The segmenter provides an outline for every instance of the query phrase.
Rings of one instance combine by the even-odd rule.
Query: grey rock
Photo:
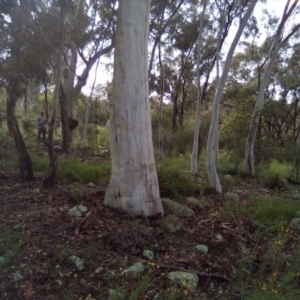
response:
[[[150,250],[144,250],[143,252],[143,256],[151,260],[154,259],[154,252]]]
[[[166,232],[171,233],[175,233],[179,231],[183,226],[183,224],[179,218],[175,215],[168,215],[162,219],[161,222],[161,226]]]
[[[197,288],[199,279],[197,275],[192,273],[177,271],[173,271],[175,272],[169,272],[167,276],[170,280],[176,282],[174,283],[180,284],[186,289],[192,291],[196,289]]]
[[[145,269],[144,265],[140,262],[137,262],[132,266],[128,268],[123,270],[121,274],[127,276],[132,277],[134,278],[138,276],[138,275],[143,273]]]
[[[222,183],[226,185],[230,185],[234,183],[234,179],[231,175],[227,174],[228,175],[223,175],[222,178]]]
[[[227,192],[224,197],[226,201],[234,200],[238,200],[239,199],[239,195],[236,193],[231,192]]]
[[[84,261],[80,258],[74,255],[70,256],[69,256],[68,260],[74,263],[78,269],[78,270],[82,271],[84,268]]]
[[[177,203],[167,198],[163,198],[162,201],[166,206],[170,208],[173,213],[178,216],[187,217],[192,216],[194,213],[194,211],[188,207],[184,205]]]
[[[19,272],[15,272],[13,275],[13,278],[16,282],[21,280],[25,277],[23,276],[19,273]]]
[[[86,185],[90,188],[94,188],[96,185],[92,182],[91,182]]]
[[[265,193],[270,193],[270,191],[269,190],[264,188],[260,188],[259,191]]]
[[[81,217],[83,214],[84,213],[88,210],[88,208],[82,205],[78,205],[74,207],[69,210],[69,215],[72,217]]]
[[[95,271],[94,273],[97,274],[101,273],[104,269],[102,268],[104,267],[98,267]]]
[[[196,249],[203,254],[207,254],[208,252],[208,246],[203,244],[200,244],[196,246]]]
[[[218,234],[215,235],[216,239],[221,240],[223,240],[223,236],[222,235],[218,233]]]
[[[300,234],[300,218],[294,218],[290,221],[289,226],[289,228],[296,232],[298,234]]]
[[[300,194],[295,194],[291,197],[295,200],[300,200]]]
[[[205,202],[192,197],[187,197],[186,200],[189,204],[200,207],[204,207],[206,204]]]

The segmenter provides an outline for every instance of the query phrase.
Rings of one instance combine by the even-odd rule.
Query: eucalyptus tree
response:
[[[163,214],[163,209],[159,191],[158,181],[154,157],[150,113],[148,74],[148,43],[150,0],[129,0],[119,2],[114,57],[113,95],[111,103],[110,126],[110,141],[112,161],[112,171],[109,185],[106,192],[104,203],[109,206],[125,211],[134,216],[142,215],[149,216]]]
[[[66,27],[65,50],[66,61],[64,63],[64,80],[60,90],[60,96],[63,139],[63,151],[69,154],[70,150],[73,130],[77,127],[78,123],[76,119],[76,105],[82,88],[86,85],[89,74],[95,63],[99,60],[101,56],[108,54],[113,48],[113,40],[115,23],[116,5],[116,1],[102,0],[92,1],[88,3],[82,0],[80,0],[68,14],[68,23]],[[80,62],[82,64],[81,71],[78,68]]]
[[[1,19],[4,25],[0,27],[1,42],[0,43],[0,79],[1,85],[5,87],[7,91],[7,122],[8,128],[14,140],[15,145],[19,158],[19,165],[21,177],[28,180],[34,179],[31,159],[29,155],[20,130],[15,114],[15,108],[17,103],[26,93],[26,87],[30,81],[39,81],[39,79],[47,71],[43,61],[48,61],[49,57],[48,47],[42,48],[46,45],[42,42],[40,48],[36,48],[37,43],[41,42],[43,39],[37,32],[39,19],[37,13],[29,10],[26,1],[19,2],[17,1],[8,2],[10,7],[6,6],[7,2],[1,2]]]
[[[50,162],[48,172],[46,176],[43,181],[44,186],[53,187],[56,173],[57,165],[57,156],[54,151],[53,139],[54,127],[56,120],[57,111],[59,100],[59,92],[61,84],[62,74],[62,69],[64,46],[65,36],[65,19],[67,12],[70,8],[72,3],[71,0],[59,0],[58,7],[60,12],[59,29],[59,42],[57,51],[55,75],[55,86],[53,99],[52,106],[52,111],[50,120],[49,124],[48,137],[48,150]]]
[[[239,18],[240,9],[236,1],[225,1],[206,1],[207,8],[207,12],[204,16],[204,22],[203,31],[201,34],[199,29],[198,35],[202,35],[202,47],[200,61],[201,62],[200,67],[196,67],[196,73],[199,73],[199,79],[201,82],[201,92],[199,96],[198,95],[194,137],[193,144],[193,149],[190,168],[192,175],[198,172],[198,161],[200,145],[200,118],[201,106],[207,97],[208,93],[215,87],[211,82],[211,78],[215,68],[221,58],[222,51],[226,37],[235,20]],[[217,74],[219,69],[217,65]],[[217,148],[214,152],[217,153]],[[216,143],[217,141],[217,134],[216,136]]]
[[[258,0],[250,0],[245,2],[241,1],[238,2],[238,7],[240,15],[238,28],[228,52],[225,60],[221,76],[219,80],[213,104],[212,118],[208,137],[206,159],[206,165],[209,179],[211,186],[215,188],[218,193],[222,192],[220,181],[216,169],[215,158],[214,156],[216,144],[216,137],[218,133],[219,111],[220,102],[230,67],[234,52],[237,45],[249,19]]]
[[[265,95],[265,90],[271,75],[272,68],[278,55],[279,51],[288,41],[300,28],[300,23],[296,24],[290,31],[287,35],[284,36],[284,30],[287,23],[290,19],[297,8],[298,2],[300,1],[296,0],[291,4],[291,0],[287,0],[280,22],[272,38],[272,43],[270,47],[269,57],[264,72],[262,80],[259,87],[257,101],[254,110],[252,118],[246,143],[245,160],[245,173],[251,175],[255,175],[254,150],[255,139],[256,137],[258,125],[261,114],[263,108]]]

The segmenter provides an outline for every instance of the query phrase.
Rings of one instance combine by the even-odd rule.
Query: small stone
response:
[[[92,182],[91,182],[86,185],[90,188],[94,188],[96,185]]]
[[[200,244],[196,246],[196,249],[200,252],[204,254],[207,254],[208,252],[208,246],[207,246],[203,244]]]
[[[168,215],[162,219],[161,222],[161,226],[166,232],[171,233],[175,233],[179,231],[183,226],[183,224],[179,218],[175,215]]]
[[[220,240],[224,240],[223,239],[222,235],[218,233],[218,234],[215,235],[216,239]]]
[[[300,194],[295,194],[291,197],[295,200],[300,200]]]
[[[19,273],[19,272],[15,272],[13,275],[13,278],[16,282],[21,280],[25,277],[23,276]]]
[[[228,192],[229,193],[226,193],[224,198],[226,198],[224,199],[228,201],[233,200],[237,200],[239,199],[239,195],[236,193]]]
[[[260,188],[259,191],[265,193],[269,193],[270,191],[268,189]]]
[[[291,229],[297,233],[300,234],[300,218],[294,218],[290,221],[289,228]]]
[[[154,252],[150,250],[144,250],[143,252],[143,256],[149,259],[150,260],[154,259]]]
[[[173,271],[175,272],[169,272],[167,276],[170,280],[183,286],[188,290],[192,291],[196,289],[197,288],[199,279],[197,275],[192,273],[177,271]]]
[[[136,263],[132,266],[124,270],[123,270],[121,274],[124,275],[131,277],[137,277],[138,275],[143,273],[145,268],[144,269],[144,265],[140,262],[138,262]]]
[[[88,208],[82,205],[78,205],[70,209],[69,210],[69,216],[74,217],[81,217],[83,213],[87,211],[88,209]]]
[[[95,272],[93,273],[98,274],[104,270],[103,267],[98,267],[95,271]]]
[[[63,281],[59,279],[54,280],[57,282],[59,286],[62,286],[63,285]]]
[[[167,207],[171,209],[174,214],[178,216],[187,217],[192,216],[194,213],[194,211],[188,207],[184,205],[177,203],[167,198],[163,198],[162,201]]]
[[[84,261],[80,258],[74,255],[73,255],[69,257],[68,260],[74,263],[78,269],[78,270],[82,271],[84,268]]]
[[[186,200],[189,204],[200,207],[204,207],[206,204],[205,202],[192,197],[187,197]]]

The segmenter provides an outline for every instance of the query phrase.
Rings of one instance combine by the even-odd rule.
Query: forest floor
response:
[[[190,207],[196,212],[192,217],[182,218],[184,225],[178,234],[167,234],[160,226],[161,219],[132,218],[103,206],[103,200],[107,181],[103,180],[93,187],[82,186],[83,193],[74,193],[74,185],[58,181],[54,191],[47,190],[41,186],[42,178],[37,177],[34,182],[22,182],[16,174],[8,174],[8,178],[0,180],[0,298],[11,300],[23,299],[27,300],[82,299],[130,299],[134,300],[157,299],[165,300],[188,299],[299,299],[300,291],[300,265],[296,251],[300,241],[299,236],[289,230],[287,224],[298,206],[288,205],[288,210],[282,209],[278,201],[283,203],[292,199],[291,190],[283,192],[264,190],[262,184],[255,181],[240,181],[233,188],[239,195],[239,199],[229,203],[225,201],[223,195],[211,194],[200,197],[206,201],[203,207]],[[195,273],[200,277],[197,289],[191,292],[184,286],[170,281],[167,277],[168,271],[179,271]],[[257,215],[259,222],[247,214],[248,208],[255,206],[261,194],[271,206],[262,211],[262,216]],[[145,272],[137,278],[128,278],[122,275],[122,271],[137,262],[142,262],[145,266]],[[80,203],[89,209],[84,216],[76,218],[69,216],[69,209]],[[73,255],[83,260],[85,267],[81,271],[69,258]],[[142,254],[145,249],[155,252],[154,260],[147,260]],[[195,248],[200,243],[208,246],[208,254],[202,254]],[[108,297],[109,290],[116,290],[119,295]],[[165,215],[170,214],[169,208],[165,207]],[[277,203],[271,203],[276,198]]]

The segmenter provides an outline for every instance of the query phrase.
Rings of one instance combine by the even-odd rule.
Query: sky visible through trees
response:
[[[259,2],[256,6],[254,10],[254,15],[257,17],[258,21],[263,17],[262,11],[267,10],[269,14],[273,14],[279,18],[280,18],[283,11],[285,5],[285,1],[279,0],[268,0],[267,3],[261,3]],[[99,65],[96,78],[96,85],[100,84],[105,86],[107,82],[112,80],[112,58],[108,59],[109,58],[102,58]],[[90,73],[87,84],[83,89],[83,92],[88,95],[90,92],[93,85],[94,80],[95,76],[95,65]],[[234,37],[237,27],[233,26],[230,30],[224,46],[224,53],[226,53],[230,46],[231,42]],[[261,32],[261,36],[257,39],[260,45],[263,42],[267,35],[267,33]],[[241,51],[242,51],[242,47],[238,46],[235,53]],[[107,64],[111,65],[107,68]],[[78,70],[82,69],[79,66]],[[244,38],[240,39],[244,41]]]

